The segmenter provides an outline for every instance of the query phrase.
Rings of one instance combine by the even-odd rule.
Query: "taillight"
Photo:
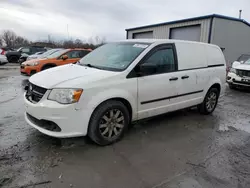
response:
[[[1,49],[1,55],[5,55],[5,50]]]

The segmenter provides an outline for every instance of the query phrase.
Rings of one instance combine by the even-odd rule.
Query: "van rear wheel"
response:
[[[219,96],[219,92],[217,88],[210,88],[205,97],[203,102],[199,105],[198,104],[198,109],[201,114],[203,114],[207,115],[212,113],[215,109],[217,105]]]
[[[111,100],[103,103],[99,106],[97,108],[93,113],[90,120],[88,131],[88,135],[91,139],[93,141],[99,145],[105,146],[111,144],[120,140],[124,135],[124,134],[128,128],[128,125],[130,121],[129,113],[127,108],[126,107],[122,102],[113,100]]]

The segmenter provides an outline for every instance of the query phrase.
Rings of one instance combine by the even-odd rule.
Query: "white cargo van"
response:
[[[72,137],[88,135],[95,143],[102,145],[106,145],[114,142],[120,139],[124,134],[131,122],[172,111],[194,106],[198,106],[199,111],[204,114],[212,113],[216,107],[219,96],[223,94],[226,80],[226,73],[225,60],[222,52],[218,46],[207,44],[194,42],[170,40],[128,40],[104,45],[103,45],[86,56],[77,63],[53,68],[34,75],[29,80],[29,86],[24,98],[26,108],[25,117],[27,122],[41,132],[54,137]]]

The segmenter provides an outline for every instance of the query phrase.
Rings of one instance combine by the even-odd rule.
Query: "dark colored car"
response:
[[[9,51],[13,51],[13,49],[8,47],[0,47],[0,55],[4,55]]]
[[[24,54],[31,55],[38,52],[45,51],[46,51],[46,48],[39,46],[30,46],[28,47],[22,47],[20,48],[16,51],[10,51],[5,54],[9,62],[13,63],[17,63],[20,57]]]

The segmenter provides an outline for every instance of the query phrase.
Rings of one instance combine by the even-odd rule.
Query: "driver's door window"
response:
[[[156,51],[149,57],[145,60],[143,64],[147,66],[148,65],[152,65],[155,69],[154,73],[150,73],[153,74],[158,74],[171,72],[176,71],[176,66],[173,49],[171,48],[162,48],[164,49],[159,49]]]
[[[80,58],[80,51],[69,51],[71,52],[67,52],[66,54],[63,54],[68,56],[68,59]]]

